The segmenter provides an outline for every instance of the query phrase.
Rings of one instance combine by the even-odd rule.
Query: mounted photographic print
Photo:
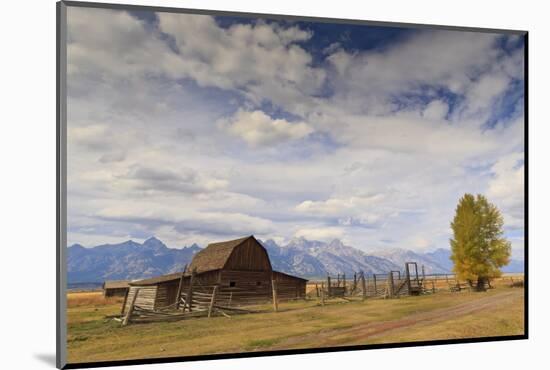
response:
[[[496,30],[92,3],[60,2],[58,12],[58,366],[66,368],[335,351],[527,338],[527,195],[526,191],[527,157],[527,32]]]

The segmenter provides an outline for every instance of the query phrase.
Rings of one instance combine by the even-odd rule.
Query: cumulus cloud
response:
[[[146,167],[139,165],[133,165],[125,175],[120,178],[130,181],[134,187],[141,190],[158,191],[169,191],[189,193],[198,193],[210,191],[214,191],[226,188],[228,184],[227,180],[212,178],[208,178],[191,168],[180,168],[176,171],[169,169],[163,169]]]
[[[519,38],[486,33],[414,30],[377,48],[350,49],[337,37],[319,52],[317,34],[305,24],[255,20],[243,23],[236,20],[222,25],[215,18],[203,15],[155,13],[155,21],[144,20],[124,11],[69,7],[68,18],[68,182],[69,242],[112,242],[129,237],[139,238],[154,234],[174,246],[253,234],[285,241],[295,236],[324,240],[342,238],[358,248],[398,247],[423,249],[448,246],[449,223],[458,199],[466,192],[484,193],[504,211],[507,228],[521,237],[523,229],[523,126],[522,109],[523,50]],[[513,104],[513,113],[499,114],[499,105],[507,109]],[[497,122],[487,126],[489,116]]]
[[[343,229],[336,227],[324,227],[320,228],[306,228],[297,230],[294,234],[295,237],[303,237],[310,240],[329,241],[342,238],[345,234]]]
[[[205,234],[226,235],[237,235],[264,234],[273,231],[273,224],[268,220],[257,217],[253,217],[243,213],[233,212],[198,212],[186,209],[183,205],[174,204],[145,202],[129,204],[122,202],[120,204],[101,209],[97,212],[97,216],[104,220],[117,223],[128,223],[141,225],[153,235],[156,228],[168,226],[179,232],[195,232],[199,230]]]
[[[502,158],[491,167],[492,177],[488,184],[487,195],[490,201],[494,201],[503,210],[505,221],[505,226],[512,229],[523,229],[524,225],[524,163],[524,157],[523,153],[513,153]]]
[[[240,110],[228,121],[222,120],[220,123],[221,127],[230,133],[243,139],[251,146],[266,145],[270,145],[291,140],[295,140],[303,138],[313,132],[313,128],[306,123],[302,122],[290,122],[284,119],[273,119],[262,111],[257,110],[252,112]]]
[[[384,198],[384,194],[377,194],[369,196],[354,196],[346,198],[331,198],[324,201],[315,201],[307,200],[299,204],[295,207],[296,211],[307,214],[314,217],[336,217],[341,225],[351,226],[373,224],[379,220],[383,211],[380,206],[381,202]]]
[[[423,111],[422,116],[428,119],[433,120],[439,121],[443,120],[446,116],[449,110],[448,104],[440,100],[432,100],[426,107]]]

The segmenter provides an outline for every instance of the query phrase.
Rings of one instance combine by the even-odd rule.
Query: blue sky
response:
[[[69,8],[68,17],[68,231],[68,243],[95,244],[156,236],[174,247],[239,237],[250,234],[284,243],[295,237],[322,240],[338,239],[367,251],[386,248],[431,249],[448,246],[450,223],[458,199],[466,192],[483,193],[503,211],[507,233],[518,256],[522,254],[524,206],[523,40],[519,36],[483,33],[255,19],[78,8]]]

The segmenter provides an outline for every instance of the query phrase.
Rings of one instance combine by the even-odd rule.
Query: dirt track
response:
[[[417,325],[432,324],[473,314],[477,312],[494,309],[507,304],[523,295],[523,289],[516,290],[485,297],[451,307],[414,314],[401,319],[389,321],[375,322],[355,325],[351,328],[341,329],[333,329],[325,330],[319,333],[290,338],[270,348],[275,349],[304,347],[308,347],[308,343],[315,343],[318,347],[327,346],[343,345],[353,343],[368,343],[369,339],[373,339],[388,334],[411,329]]]

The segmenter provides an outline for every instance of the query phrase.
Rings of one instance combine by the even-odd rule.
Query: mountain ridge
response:
[[[363,271],[368,274],[381,274],[393,270],[402,271],[405,262],[417,262],[420,274],[422,264],[426,274],[437,273],[450,273],[452,268],[449,250],[441,248],[428,252],[417,252],[405,249],[395,248],[367,253],[357,248],[346,245],[336,238],[329,243],[302,238],[293,238],[286,245],[279,245],[273,239],[258,240],[267,250],[273,269],[302,277],[319,277],[344,273],[349,276],[358,271]],[[151,277],[183,270],[184,266],[190,263],[194,255],[203,248],[195,243],[180,249],[170,248],[160,240],[153,236],[140,243],[130,240],[116,244],[104,244],[87,248],[79,244],[69,245],[67,262],[69,283],[99,282],[107,280],[131,280]],[[523,272],[523,261],[512,260],[502,271],[508,272]]]

